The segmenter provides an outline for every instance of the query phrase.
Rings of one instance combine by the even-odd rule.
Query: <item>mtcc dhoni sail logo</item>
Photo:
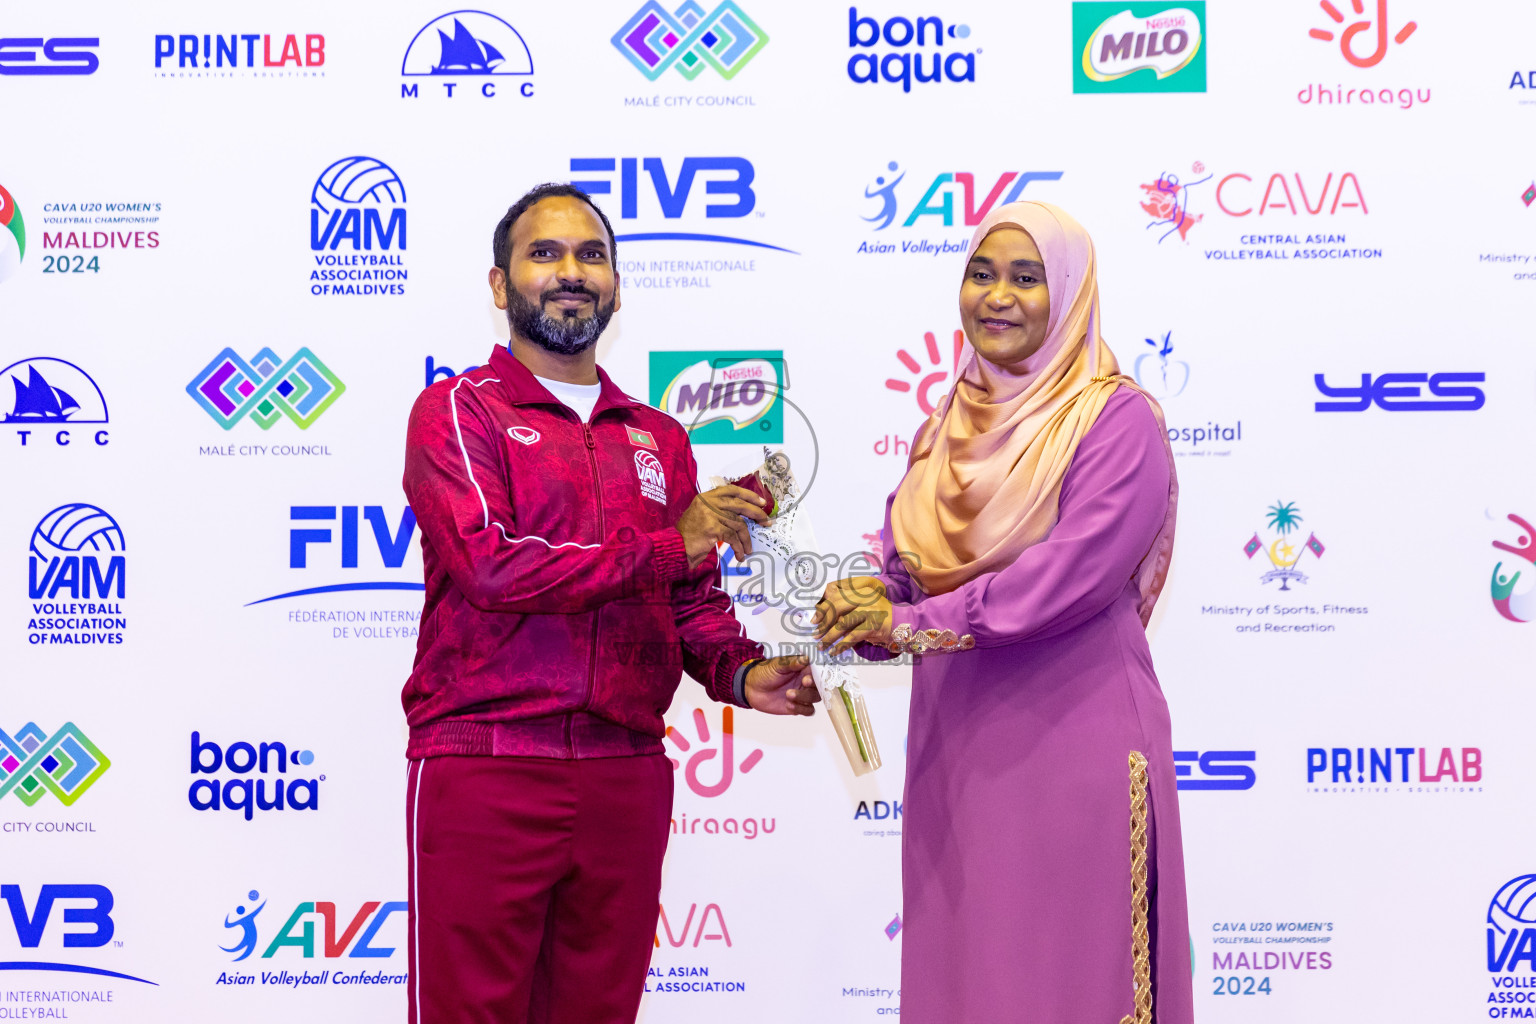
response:
[[[443,14],[422,27],[412,39],[402,60],[401,73],[404,78],[430,78],[442,86],[445,98],[457,98],[456,89],[463,88],[465,94],[477,94],[484,98],[493,98],[498,95],[497,77],[522,76],[528,79],[520,83],[500,83],[526,97],[533,96],[533,63],[529,49],[517,30],[503,19],[484,11],[462,10]],[[409,81],[401,84],[401,98],[419,98],[421,82]]]
[[[669,70],[675,70],[687,80],[693,81],[708,68],[713,68],[723,79],[730,80],[768,43],[768,37],[733,0],[726,0],[709,13],[694,0],[687,0],[672,14],[656,0],[649,0],[612,37],[612,43],[648,80],[655,81]]]
[[[44,443],[51,434],[55,446],[66,447],[74,440],[70,427],[77,425],[106,425],[109,421],[105,398],[93,379],[80,367],[65,360],[49,357],[36,357],[18,361],[0,370],[0,409],[4,409],[5,394],[9,392],[12,404],[0,421],[14,426],[21,446],[28,446],[35,432]],[[95,429],[93,439],[98,447],[110,443],[107,429]],[[81,431],[84,436],[92,436],[92,431]]]
[[[66,806],[72,805],[110,768],[111,762],[73,722],[66,723],[51,736],[33,722],[28,722],[12,736],[0,729],[0,799],[13,793],[25,806],[32,807],[50,793]]]
[[[343,394],[346,386],[307,347],[303,347],[285,361],[269,348],[262,348],[249,363],[232,348],[226,348],[186,386],[186,393],[227,431],[247,416],[265,431],[285,416],[301,429],[307,429]]]

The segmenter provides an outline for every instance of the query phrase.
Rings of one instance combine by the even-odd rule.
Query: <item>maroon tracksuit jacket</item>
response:
[[[673,526],[696,495],[696,469],[687,434],[673,418],[626,395],[599,369],[602,391],[588,424],[552,396],[505,348],[497,347],[487,365],[427,387],[412,408],[403,486],[420,525],[426,590],[416,660],[401,697],[410,727],[409,759],[441,755],[513,755],[568,759],[660,753],[663,719],[683,670],[702,682],[713,699],[734,704],[733,675],[745,661],[762,656],[760,646],[746,638],[719,587],[716,555],[689,571],[682,537]]]

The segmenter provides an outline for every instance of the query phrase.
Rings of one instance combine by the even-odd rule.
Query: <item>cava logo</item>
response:
[[[726,81],[738,74],[768,42],[768,37],[733,0],[726,0],[709,13],[694,0],[687,0],[672,14],[656,0],[648,0],[613,37],[611,42],[648,80],[655,81],[669,70],[673,70],[691,82],[710,67]]]
[[[1493,543],[1493,547],[1518,559],[1507,564],[1502,560],[1497,562],[1493,570],[1491,585],[1492,603],[1500,615],[1510,622],[1525,623],[1536,620],[1536,528],[1528,521],[1512,513],[1506,517],[1519,528],[1514,545],[1497,539]]]
[[[196,810],[230,810],[241,814],[249,822],[256,811],[318,810],[319,783],[325,781],[325,776],[290,777],[289,772],[302,776],[316,757],[307,749],[293,749],[280,742],[235,742],[222,747],[216,742],[202,740],[199,731],[191,732],[190,770],[193,775],[216,775],[225,771],[236,777],[223,780],[197,777],[188,790],[189,805]]]
[[[26,251],[26,231],[23,217],[14,197],[4,187],[0,185],[0,228],[4,229],[0,234],[0,283],[17,274]]]
[[[678,419],[690,433],[693,443],[780,443],[783,439],[782,391],[785,386],[782,351],[702,352],[652,352],[650,356],[650,402]]]
[[[109,422],[105,398],[93,379],[80,367],[64,360],[50,357],[36,357],[19,361],[0,371],[0,409],[5,408],[6,395],[11,396],[10,408],[3,416],[3,422],[14,426],[21,446],[28,446],[35,432],[45,442],[50,436],[56,447],[69,446],[75,438],[70,427],[77,425],[101,425]],[[109,443],[108,430],[81,431],[84,436],[93,436],[95,445],[104,446]]]
[[[733,945],[720,905],[713,903],[707,904],[701,909],[698,903],[690,903],[684,918],[679,912],[680,907],[674,903],[673,921],[669,919],[665,905],[660,906],[659,927],[655,940],[655,948],[662,948],[662,934],[671,948],[680,948],[686,945],[697,948],[704,942],[723,942],[727,948]],[[677,934],[674,934],[674,919],[682,917]],[[652,977],[660,976],[662,969],[653,967],[650,972]],[[658,985],[650,991],[666,991],[664,987]]]
[[[31,721],[11,736],[0,729],[0,799],[13,793],[25,806],[32,807],[50,793],[64,806],[72,806],[107,770],[112,763],[73,722],[66,723],[51,736]]]
[[[28,623],[29,644],[122,644],[127,625],[123,613],[127,566],[123,533],[117,522],[103,509],[86,503],[73,503],[56,508],[43,517],[31,535],[29,566],[29,593],[32,615]]]
[[[407,275],[402,256],[407,247],[406,191],[398,175],[387,165],[373,157],[353,156],[336,161],[323,171],[311,190],[310,245],[316,263],[309,276],[311,295],[364,296],[403,295]]]
[[[533,63],[529,49],[518,31],[506,21],[488,12],[463,10],[441,15],[421,28],[412,39],[402,60],[401,73],[404,78],[430,78],[442,86],[444,99],[457,99],[456,89],[462,88],[465,94],[493,98],[498,95],[498,84],[527,98],[533,95]],[[401,85],[401,98],[419,98],[421,82],[406,82]],[[519,83],[497,83],[496,78],[505,76],[522,76],[529,79]]]
[[[1261,575],[1260,580],[1262,584],[1279,581],[1281,591],[1289,591],[1291,582],[1306,583],[1309,578],[1297,568],[1304,555],[1311,553],[1316,560],[1321,558],[1325,550],[1324,546],[1312,532],[1304,543],[1297,543],[1295,538],[1303,519],[1294,503],[1277,503],[1269,508],[1267,522],[1274,539],[1266,546],[1257,533],[1244,545],[1243,552],[1250,560],[1261,551],[1265,552],[1272,568]]]
[[[269,348],[262,348],[249,363],[232,348],[226,348],[185,386],[186,393],[227,432],[247,416],[264,431],[285,417],[302,430],[314,423],[345,391],[345,385],[305,346],[285,361]]]
[[[1073,2],[1074,92],[1204,92],[1206,88],[1206,64],[1203,27],[1205,3],[1194,0],[1184,6],[1167,7],[1159,4],[1107,2]]]

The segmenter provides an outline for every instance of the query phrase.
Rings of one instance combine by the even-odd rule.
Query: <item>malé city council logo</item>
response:
[[[14,198],[4,187],[0,185],[0,228],[5,228],[0,233],[0,283],[14,275],[19,269],[26,251],[26,233],[22,214]]]
[[[1305,554],[1310,553],[1317,559],[1321,558],[1325,550],[1324,545],[1311,532],[1305,542],[1298,545],[1293,537],[1303,519],[1294,502],[1278,502],[1267,510],[1268,528],[1273,531],[1274,539],[1266,546],[1256,532],[1243,548],[1244,554],[1251,560],[1260,550],[1266,553],[1272,568],[1261,575],[1260,582],[1264,584],[1279,580],[1281,591],[1290,591],[1290,582],[1307,583],[1308,577],[1297,568]]]
[[[33,722],[29,722],[12,736],[0,729],[0,799],[13,794],[30,808],[51,792],[65,807],[74,804],[110,767],[111,762],[73,722],[66,723],[50,736]]]
[[[1073,2],[1073,92],[1078,93],[1206,92],[1206,62],[1203,27],[1206,9],[1203,0],[1193,0],[1178,7],[1155,3],[1093,2]]]
[[[713,68],[723,79],[730,80],[768,43],[768,37],[733,0],[726,0],[709,13],[694,0],[687,0],[672,14],[656,0],[648,0],[611,39],[612,43],[648,80],[655,81],[670,69],[675,70],[686,80],[693,81],[708,68]]]
[[[346,391],[344,383],[304,346],[285,361],[269,348],[262,348],[249,363],[232,348],[226,348],[185,387],[186,392],[226,431],[247,416],[265,431],[285,416],[301,429],[307,429]]]
[[[1514,545],[1496,540],[1492,547],[1522,559],[1506,569],[1503,561],[1497,562],[1492,572],[1491,589],[1492,604],[1502,617],[1513,622],[1524,623],[1536,620],[1536,527],[1513,512],[1506,517],[1522,530]],[[1519,584],[1523,576],[1525,585]]]

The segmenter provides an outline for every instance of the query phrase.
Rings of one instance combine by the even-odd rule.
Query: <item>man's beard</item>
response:
[[[553,289],[541,295],[539,304],[535,305],[514,289],[508,288],[507,318],[513,333],[529,340],[550,352],[566,356],[578,354],[596,343],[614,313],[614,304],[611,300],[605,308],[598,303],[598,296],[588,289],[566,288]],[[543,305],[556,295],[582,293],[591,297],[597,310],[589,317],[577,317],[573,311],[558,317],[545,314]]]

